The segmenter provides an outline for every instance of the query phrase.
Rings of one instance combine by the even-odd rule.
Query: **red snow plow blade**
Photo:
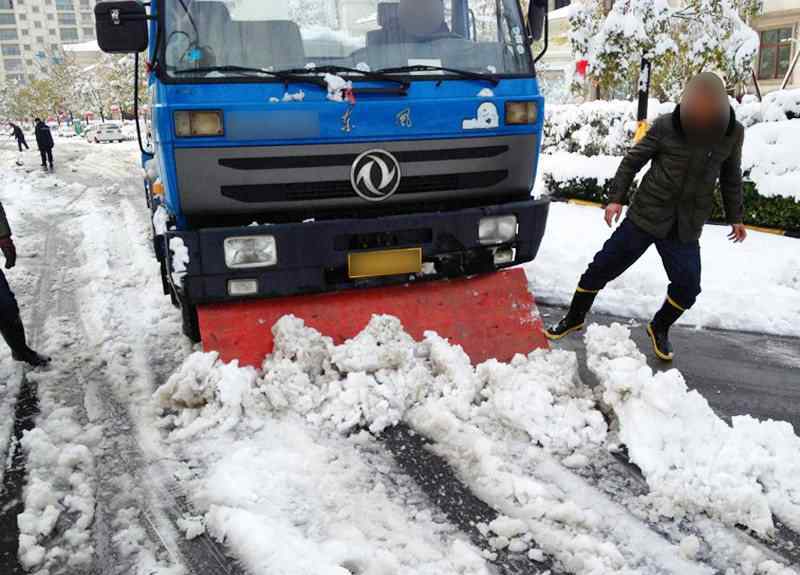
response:
[[[260,366],[264,358],[273,348],[272,326],[284,315],[292,314],[304,320],[306,324],[331,337],[339,344],[356,335],[367,325],[373,314],[386,314],[398,317],[409,334],[417,340],[421,340],[425,331],[433,331],[462,347],[475,364],[491,358],[508,361],[517,353],[526,354],[535,349],[548,347],[534,299],[527,286],[527,280],[522,270],[514,269],[479,277],[310,295],[223,304],[211,304],[198,307],[199,323],[205,351],[218,351],[224,361],[239,360],[242,365]]]

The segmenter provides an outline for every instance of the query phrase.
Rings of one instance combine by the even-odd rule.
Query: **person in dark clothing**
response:
[[[9,123],[9,125],[12,129],[12,136],[16,139],[19,148],[19,152],[22,152],[22,148],[29,149],[29,147],[26,141],[24,133],[21,128],[21,127],[13,123]]]
[[[48,164],[51,170],[53,167],[53,156],[52,151],[54,144],[50,128],[41,119],[37,118],[35,120],[35,134],[38,148],[40,152],[42,161],[42,167],[46,168]]]
[[[25,330],[20,315],[20,311],[15,297],[4,274],[0,270],[0,332],[11,350],[13,359],[37,367],[47,365],[51,359],[38,353],[27,345]],[[5,269],[12,269],[16,263],[16,248],[11,236],[11,230],[1,203],[0,206],[0,248],[5,258]]]
[[[599,291],[633,265],[651,245],[655,245],[670,281],[664,303],[646,328],[656,355],[664,361],[672,361],[674,354],[669,338],[669,328],[694,304],[701,291],[701,264],[699,240],[704,224],[711,215],[716,182],[719,181],[726,218],[733,228],[728,238],[735,243],[745,241],[747,234],[743,221],[743,206],[741,160],[745,128],[737,121],[728,101],[723,82],[713,73],[703,73],[692,79],[687,86],[681,102],[672,113],[659,117],[643,139],[631,149],[622,161],[614,180],[610,201],[605,211],[605,219],[609,227],[622,216],[622,208],[635,176],[648,162],[653,162],[632,200],[626,218],[608,240],[580,279],[568,313],[559,323],[548,328],[545,334],[554,341],[583,328],[586,317]]]

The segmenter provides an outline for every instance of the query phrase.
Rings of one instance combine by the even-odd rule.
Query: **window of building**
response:
[[[759,54],[758,73],[759,79],[782,79],[787,72],[791,61],[792,51],[793,31],[791,27],[761,31],[760,36],[761,41]]]
[[[13,9],[13,0],[0,0],[0,9]],[[18,4],[22,4],[22,2],[18,2]]]
[[[72,26],[76,25],[76,15],[73,13],[58,13],[58,21],[59,25],[66,26]]]
[[[15,44],[3,44],[2,47],[2,56],[19,56],[21,53],[20,46]]]
[[[60,28],[60,37],[62,41],[76,41],[79,39],[78,32],[77,28]]]
[[[9,13],[0,14],[0,25],[16,25],[15,15],[13,13],[7,14]]]
[[[18,37],[16,29],[0,29],[0,41],[16,40]]]
[[[23,64],[22,60],[18,59],[8,59],[4,61],[4,66],[6,70],[13,71],[18,71],[23,69]]]

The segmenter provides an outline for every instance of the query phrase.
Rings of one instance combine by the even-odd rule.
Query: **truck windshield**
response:
[[[447,75],[456,71],[495,76],[532,74],[533,68],[518,0],[288,0],[164,0],[165,60],[167,73],[172,77],[192,80],[222,78],[276,79],[274,72],[330,67],[375,71],[385,70],[412,80]]]

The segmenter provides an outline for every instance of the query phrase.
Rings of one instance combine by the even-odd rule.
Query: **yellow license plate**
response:
[[[419,273],[422,269],[422,248],[417,248],[390,250],[373,252],[353,253],[348,255],[348,272],[349,278],[353,279]]]

